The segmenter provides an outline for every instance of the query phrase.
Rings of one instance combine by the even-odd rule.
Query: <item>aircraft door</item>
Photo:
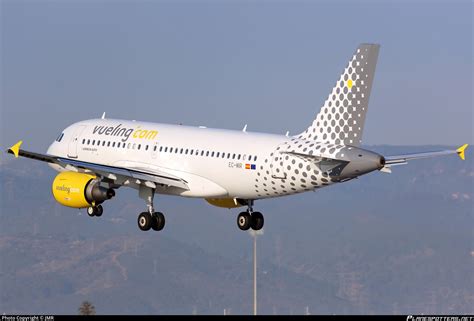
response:
[[[73,158],[77,158],[78,156],[77,150],[78,148],[78,141],[80,136],[86,127],[85,125],[79,125],[75,130],[69,142],[68,149],[68,157]]]

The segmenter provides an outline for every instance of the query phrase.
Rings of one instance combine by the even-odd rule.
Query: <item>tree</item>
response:
[[[96,311],[95,312],[95,308],[89,301],[85,300],[81,305],[78,310],[80,315],[95,315]]]

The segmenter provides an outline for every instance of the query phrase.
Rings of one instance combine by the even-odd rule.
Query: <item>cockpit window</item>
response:
[[[61,141],[64,135],[64,133],[62,133],[57,137],[56,141],[58,142],[62,142]]]

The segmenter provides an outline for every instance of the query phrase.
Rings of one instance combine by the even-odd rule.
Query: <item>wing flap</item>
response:
[[[123,176],[128,177],[142,181],[150,181],[158,184],[172,186],[181,188],[187,190],[189,189],[186,181],[176,176],[165,173],[139,171],[134,169],[104,165],[68,159],[62,158],[58,158],[60,162],[72,165],[77,168],[86,169],[101,174],[106,174],[100,176],[105,176],[110,173]]]

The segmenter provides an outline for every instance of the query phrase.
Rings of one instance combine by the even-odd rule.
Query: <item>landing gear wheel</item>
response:
[[[97,205],[99,206],[96,206],[95,210],[96,212],[95,211],[95,216],[100,217],[103,213],[103,207],[101,205]]]
[[[244,230],[244,231],[249,229],[251,224],[251,217],[249,213],[247,212],[242,212],[238,215],[237,220],[237,224],[239,228],[239,229]]]
[[[254,230],[260,230],[263,228],[264,222],[264,218],[261,212],[253,212],[251,215],[251,228]]]
[[[94,217],[96,215],[96,211],[95,207],[90,206],[92,207],[87,207],[87,213],[89,217]]]
[[[160,212],[156,212],[153,214],[151,228],[155,231],[159,231],[163,229],[165,225],[165,216]]]
[[[147,231],[151,229],[153,219],[152,218],[151,214],[147,212],[143,212],[139,214],[137,222],[138,222],[139,229],[143,231]]]

